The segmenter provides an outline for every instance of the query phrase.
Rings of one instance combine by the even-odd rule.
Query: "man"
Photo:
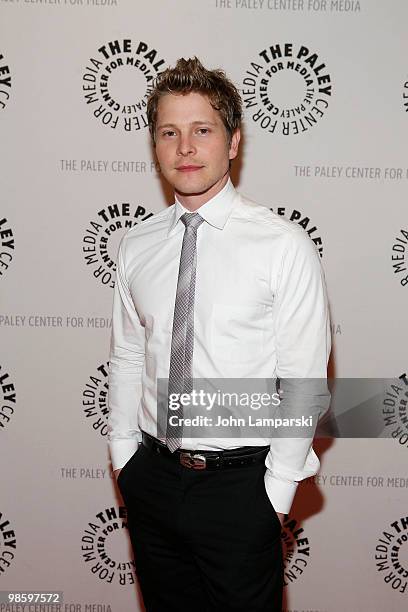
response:
[[[316,473],[320,464],[311,446],[314,429],[306,436],[278,436],[274,434],[242,437],[205,435],[188,437],[183,427],[183,407],[180,399],[174,410],[158,401],[158,380],[168,379],[168,396],[192,393],[192,379],[245,379],[325,380],[330,346],[329,319],[323,272],[314,244],[302,229],[238,194],[229,179],[230,164],[238,153],[242,109],[240,95],[222,71],[209,71],[197,59],[183,60],[160,75],[148,102],[149,128],[162,174],[175,190],[175,204],[128,231],[119,249],[114,301],[109,390],[110,401],[109,440],[112,463],[128,513],[128,526],[135,556],[136,570],[147,612],[196,611],[277,611],[281,609],[283,574],[280,528],[292,502],[299,481]],[[327,387],[322,391],[296,393],[290,385],[283,389],[282,412],[293,416],[301,405],[303,413],[317,416],[327,408]]]

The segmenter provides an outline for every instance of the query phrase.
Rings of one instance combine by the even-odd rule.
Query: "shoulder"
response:
[[[272,211],[270,203],[262,203],[256,202],[244,195],[239,194],[240,201],[236,211],[236,216],[247,224],[253,224],[254,231],[260,236],[273,240],[274,244],[280,244],[282,256],[289,252],[320,258],[316,246],[308,234],[299,224],[289,220],[282,216]]]
[[[264,227],[271,232],[285,236],[292,237],[307,235],[305,231],[296,223],[287,219],[273,211],[270,203],[262,203],[256,202],[244,195],[239,194],[239,204],[236,209],[236,214],[247,222]]]
[[[131,240],[135,236],[143,235],[149,233],[159,230],[166,226],[173,212],[174,204],[171,205],[155,213],[147,219],[138,223],[131,228],[126,232],[124,236],[127,240]]]
[[[127,251],[142,245],[146,240],[151,241],[162,236],[163,232],[167,231],[174,208],[174,204],[173,204],[154,214],[147,219],[136,224],[125,233],[122,238],[120,247],[123,252]]]

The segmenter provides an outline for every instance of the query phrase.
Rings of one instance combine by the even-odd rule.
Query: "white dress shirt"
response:
[[[198,230],[194,325],[193,378],[304,378],[322,379],[326,390],[327,363],[331,346],[328,306],[323,272],[316,247],[302,228],[239,194],[229,180],[221,191],[196,211],[205,219]],[[185,228],[180,218],[186,211],[177,199],[174,204],[131,229],[123,237],[119,250],[114,298],[109,376],[109,403],[108,438],[113,470],[123,467],[137,449],[142,430],[157,437],[157,378],[168,379],[169,372],[172,326],[182,240]],[[181,448],[195,450],[227,449],[241,446],[270,445],[266,459],[265,486],[269,498],[277,512],[288,513],[299,481],[315,474],[321,465],[312,447],[312,437],[282,438],[183,438]],[[327,410],[329,392],[320,397],[305,396],[303,414]],[[287,403],[288,415],[292,407]]]

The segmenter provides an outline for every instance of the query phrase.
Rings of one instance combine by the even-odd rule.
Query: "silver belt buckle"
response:
[[[206,465],[206,460],[205,456],[198,454],[193,455],[188,452],[180,452],[180,463],[185,467],[193,469],[200,470],[205,469]]]

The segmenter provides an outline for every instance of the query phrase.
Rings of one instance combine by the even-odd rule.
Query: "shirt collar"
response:
[[[205,221],[211,225],[219,229],[223,229],[232,211],[236,199],[237,193],[232,183],[230,177],[223,189],[212,198],[196,210]],[[167,235],[173,231],[182,215],[187,212],[191,212],[182,206],[176,195],[175,198],[175,203]]]

